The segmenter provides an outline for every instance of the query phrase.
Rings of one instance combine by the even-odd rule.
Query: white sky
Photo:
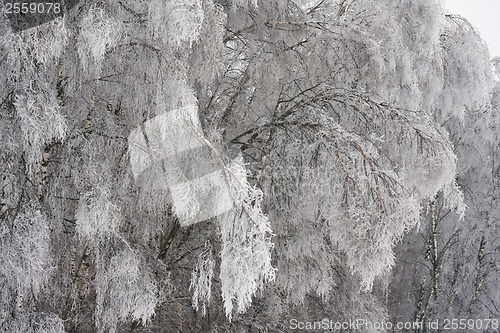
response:
[[[481,36],[488,46],[491,57],[500,56],[500,0],[445,0],[445,6],[451,13],[460,15],[464,17],[480,32]]]

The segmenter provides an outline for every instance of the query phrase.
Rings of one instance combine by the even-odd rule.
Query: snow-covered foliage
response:
[[[212,248],[210,243],[206,242],[204,251],[198,256],[198,260],[194,269],[191,275],[190,291],[193,290],[192,303],[193,308],[197,311],[201,310],[204,317],[207,309],[210,303],[212,291],[212,281],[214,273],[215,262],[213,258]]]
[[[246,170],[242,157],[238,157],[227,167],[228,180],[231,187],[235,208],[217,219],[221,236],[221,251],[220,278],[226,316],[231,320],[234,304],[236,304],[238,313],[243,313],[248,309],[256,292],[262,289],[264,284],[275,279],[275,270],[271,264],[271,252],[272,248],[270,222],[261,210],[262,192],[248,183]]]
[[[78,36],[77,47],[78,53],[84,72],[91,68],[99,74],[106,52],[118,43],[123,28],[121,22],[108,15],[105,9],[93,4],[82,19],[80,25],[80,32]]]
[[[38,298],[45,289],[51,277],[55,270],[50,240],[49,222],[47,216],[43,213],[33,204],[25,207],[16,217],[10,226],[6,223],[0,223],[0,282],[0,330],[7,332],[62,332],[60,322],[52,326],[50,322],[37,325],[29,315],[31,311],[29,304],[33,298]]]
[[[40,293],[50,277],[53,266],[51,256],[49,224],[47,220],[47,216],[35,207],[27,206],[23,211],[19,213],[11,227],[5,224],[1,224],[0,241],[2,242],[1,271],[1,275],[7,283],[4,287],[15,286],[15,290],[27,296],[32,291],[36,296]],[[5,294],[3,297],[8,298]]]
[[[148,7],[149,19],[148,24],[152,37],[166,44],[170,44],[174,46],[180,46],[184,43],[188,43],[189,46],[198,39],[204,18],[203,4],[203,0],[173,0],[169,1],[157,0],[151,0]]]
[[[38,170],[41,161],[44,146],[55,142],[62,141],[66,138],[68,130],[66,120],[61,111],[61,103],[57,98],[53,80],[49,78],[67,43],[68,33],[63,19],[57,19],[42,26],[23,31],[18,34],[9,33],[1,37],[1,43],[8,49],[7,60],[10,69],[7,79],[15,84],[15,95],[13,103],[19,121],[18,125],[23,136],[22,147],[26,155],[26,162],[31,175]]]
[[[232,0],[231,3],[234,10],[239,10],[237,9],[245,8],[258,9],[258,6],[259,0]]]
[[[492,63],[494,74],[496,85],[494,86],[498,87],[498,81],[500,81],[500,57],[496,57],[492,59]]]
[[[445,72],[445,83],[440,102],[437,106],[437,114],[441,117],[440,121],[447,121],[446,117],[448,113],[453,113],[458,115],[462,120],[465,116],[465,113],[483,108],[489,104],[493,85],[493,72],[491,71],[490,56],[487,47],[474,28],[464,19],[458,16],[449,15],[447,19],[444,30],[440,38],[443,52],[443,69]]]
[[[50,89],[45,89],[41,87],[30,87],[21,93],[16,95],[14,103],[19,119],[19,123],[24,139],[23,148],[26,153],[26,161],[31,171],[33,167],[38,166],[42,159],[42,155],[44,146],[55,141],[61,141],[65,139],[68,131],[66,120],[60,111],[61,107],[56,97]],[[33,85],[38,84],[33,82]]]
[[[13,35],[5,22],[0,22],[0,261],[0,330],[33,332],[212,331],[288,332],[290,319],[321,318],[414,321],[436,318],[496,318],[500,307],[498,241],[500,90],[497,59],[491,65],[485,43],[464,19],[445,12],[441,0],[276,0],[105,1],[80,3],[62,17]]]
[[[227,17],[222,6],[218,5],[211,1],[203,1],[204,17],[202,25],[200,29],[200,35],[190,50],[189,61],[197,70],[195,75],[198,80],[208,87],[212,86],[214,80],[221,74],[224,67],[224,52],[226,51],[222,44],[226,33],[225,26]]]
[[[32,75],[36,72],[40,72],[38,66],[42,66],[42,72],[46,70],[50,71],[54,65],[59,59],[68,43],[69,33],[63,18],[58,18],[43,25],[22,31],[17,34],[10,33],[6,34],[1,37],[1,43],[9,49],[8,58],[8,62],[11,67],[11,71],[9,75],[27,80],[30,80]]]
[[[96,292],[97,292],[95,313],[96,323],[99,332],[108,332],[115,333],[118,322],[125,321],[130,319],[145,324],[150,321],[155,312],[155,308],[158,301],[158,292],[156,284],[139,256],[133,250],[124,250],[112,257],[108,263],[99,263],[102,265],[96,276]]]
[[[120,209],[112,200],[109,189],[103,188],[99,188],[85,193],[80,197],[78,208],[75,215],[76,219],[76,223],[75,230],[81,239],[92,244],[98,245],[102,242],[110,239],[117,235],[117,230],[119,227],[122,219]]]
[[[41,313],[39,314],[22,316],[16,320],[12,322],[6,327],[4,329],[5,332],[12,332],[35,333],[65,333],[64,324],[63,320],[58,316],[54,314],[49,314]],[[0,328],[2,327],[0,323]]]
[[[34,73],[35,66],[42,65],[44,70],[48,69],[47,66],[59,59],[67,45],[69,34],[63,18],[59,18],[40,26],[22,31],[16,34],[12,33],[8,33],[1,36],[1,42],[7,51],[7,61],[12,70],[9,74],[11,76],[17,76],[30,77]]]

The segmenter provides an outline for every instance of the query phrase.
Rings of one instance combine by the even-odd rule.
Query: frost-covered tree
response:
[[[449,131],[458,160],[458,183],[463,190],[465,201],[468,207],[463,220],[443,205],[443,198],[441,194],[431,201],[421,223],[421,230],[413,232],[400,246],[397,269],[392,279],[398,287],[393,288],[390,303],[397,320],[428,320],[458,317],[470,319],[482,317],[492,318],[498,315],[498,270],[497,239],[494,235],[498,232],[498,130],[500,115],[496,98],[498,83],[493,80],[487,49],[475,30],[462,18],[448,15],[449,22],[441,40],[445,43],[442,58],[447,66],[454,66],[454,70],[447,69],[448,92],[443,99],[444,103],[436,116]],[[453,117],[447,110],[447,106],[463,110]],[[464,47],[468,48],[469,52],[463,52]],[[408,296],[401,300],[402,294]]]
[[[329,318],[340,321],[361,318],[375,322],[390,318],[413,320],[441,317],[497,315],[498,292],[492,291],[498,278],[496,250],[498,173],[498,82],[487,51],[474,29],[463,19],[446,13],[438,0],[392,2],[388,0],[248,1],[198,0],[142,1],[82,1],[54,20],[19,32],[5,17],[1,23],[0,202],[0,282],[1,330],[34,332],[249,331],[287,332],[290,318],[307,320]]]

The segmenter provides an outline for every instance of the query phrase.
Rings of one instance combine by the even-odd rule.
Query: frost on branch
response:
[[[8,59],[11,70],[9,77],[16,85],[14,103],[19,125],[22,135],[22,146],[30,175],[32,176],[39,166],[45,146],[65,139],[68,131],[67,122],[61,112],[61,106],[56,94],[55,84],[50,80],[50,72],[63,51],[66,44],[67,34],[64,22],[58,19],[46,25],[23,31],[18,34],[10,34],[3,37],[2,41],[9,49]]]
[[[328,296],[328,292],[335,283],[327,269],[319,269],[336,265],[335,255],[326,256],[321,253],[334,251],[336,247],[346,254],[347,266],[359,278],[362,290],[370,290],[376,278],[384,276],[395,264],[394,247],[408,231],[419,223],[422,202],[433,199],[441,190],[449,196],[448,204],[460,213],[464,207],[460,192],[455,184],[456,168],[456,159],[447,137],[430,118],[421,113],[409,112],[377,103],[368,97],[354,93],[350,96],[344,92],[339,110],[343,110],[343,118],[332,116],[319,109],[310,109],[284,131],[275,135],[276,145],[283,148],[276,152],[271,151],[269,158],[274,163],[269,163],[264,173],[262,185],[268,192],[269,205],[274,206],[276,226],[273,230],[278,234],[278,249],[297,262],[309,260],[313,263],[301,264],[296,270],[291,264],[278,262],[279,272],[286,271],[289,279],[278,277],[278,282],[290,292],[292,301],[301,301],[306,293],[312,290],[323,296]],[[293,285],[298,283],[302,283],[298,289]],[[326,236],[330,241],[319,240]]]
[[[76,215],[76,231],[80,238],[93,244],[98,244],[105,239],[109,239],[117,234],[117,230],[121,222],[120,208],[112,202],[109,190],[105,188],[98,188],[94,190],[84,193],[80,199]]]
[[[187,41],[191,45],[199,37],[204,17],[203,6],[201,0],[173,0],[169,1],[157,0],[153,0],[149,2],[149,25],[150,33],[153,38],[161,40],[168,44],[175,46],[179,46]]]
[[[121,23],[107,14],[105,10],[94,5],[89,10],[87,14],[82,19],[77,44],[78,53],[84,72],[89,68],[94,68],[99,73],[106,51],[115,46],[121,34],[123,28]]]
[[[448,114],[453,112],[458,115],[459,119],[464,120],[465,112],[475,112],[490,103],[490,95],[493,88],[493,75],[491,68],[488,49],[486,44],[481,38],[476,30],[464,18],[452,15],[448,15],[444,26],[444,30],[441,36],[441,41],[444,64],[446,71],[444,92],[441,95],[441,100],[439,105],[437,105],[437,114],[445,121]]]
[[[456,169],[456,159],[446,135],[429,118],[422,116],[417,123],[413,114],[389,108],[380,112],[390,112],[394,120],[391,125],[392,135],[396,138],[407,137],[400,141],[400,146],[374,145],[361,137],[345,131],[342,127],[329,125],[330,135],[334,143],[333,147],[346,147],[347,156],[338,160],[348,175],[356,175],[355,180],[349,181],[346,185],[353,186],[344,205],[331,210],[327,216],[331,230],[331,237],[347,255],[348,264],[352,272],[356,272],[361,278],[361,287],[365,290],[371,290],[374,279],[392,268],[395,260],[393,248],[401,239],[406,232],[418,224],[420,218],[421,204],[427,200],[432,200],[441,190],[450,197],[445,202],[462,214],[465,208],[460,191],[455,183]],[[385,159],[393,160],[399,155],[401,167],[391,171]]]
[[[3,329],[2,332],[12,332],[35,333],[65,333],[64,324],[63,320],[57,315],[53,314],[38,313],[31,315],[23,315],[18,317],[14,320],[2,326],[2,324],[0,321],[0,329]]]
[[[251,304],[252,298],[258,290],[262,289],[264,283],[275,280],[275,270],[271,264],[271,252],[272,248],[270,222],[261,209],[263,194],[259,189],[250,186],[247,180],[247,171],[240,156],[228,166],[227,173],[233,196],[235,208],[218,218],[222,244],[221,257],[220,277],[222,288],[222,293],[226,315],[231,320],[234,303],[236,303],[238,313],[244,313]]]
[[[9,49],[8,61],[11,68],[10,76],[18,76],[25,79],[28,78],[41,69],[36,67],[40,64],[44,66],[44,70],[49,71],[54,64],[62,55],[67,44],[69,33],[63,18],[58,18],[40,26],[25,30],[15,34],[11,33],[1,37],[0,40]]]
[[[9,74],[12,77],[18,77],[21,81],[30,80],[35,73],[40,71],[39,65],[42,65],[44,70],[48,72],[53,69],[54,64],[57,62],[63,53],[68,41],[68,32],[64,18],[58,18],[40,26],[25,30],[15,34],[14,33],[6,34],[0,38],[0,42],[9,49],[8,61],[11,71]]]
[[[212,86],[222,72],[227,58],[224,54],[227,50],[224,46],[224,38],[227,32],[226,28],[226,21],[227,17],[222,6],[216,4],[211,0],[205,0],[203,3],[204,17],[199,36],[189,53],[189,62],[192,68],[196,68],[192,75],[196,77],[198,82],[204,82],[208,86]]]
[[[33,205],[26,205],[10,226],[6,223],[0,223],[0,278],[3,282],[0,286],[0,306],[12,312],[19,313],[30,310],[24,308],[23,297],[28,298],[32,295],[38,296],[47,284],[51,274],[52,257],[50,253],[50,232],[47,217]]]
[[[193,290],[192,303],[193,308],[197,311],[201,308],[204,317],[206,314],[206,310],[210,302],[213,273],[215,263],[212,252],[212,248],[209,242],[207,242],[203,251],[199,256],[196,266],[191,275],[191,283],[189,289]]]
[[[95,315],[97,328],[99,333],[104,332],[115,333],[118,322],[130,320],[139,321],[143,324],[147,323],[155,313],[155,308],[158,301],[158,292],[157,287],[151,275],[146,269],[139,256],[133,251],[128,249],[118,253],[110,259],[109,263],[99,262],[98,272],[96,278],[96,302]]]
[[[258,9],[259,6],[258,5],[259,0],[233,0],[232,2],[231,0],[232,6],[232,8],[237,10],[241,10],[241,8],[256,9],[254,10]]]
[[[375,203],[367,205],[361,198],[356,198],[349,206],[347,211],[338,216],[332,215],[330,222],[331,229],[330,234],[332,240],[338,244],[339,248],[347,253],[347,263],[352,273],[356,273],[361,279],[361,289],[367,291],[371,290],[375,279],[391,270],[395,262],[394,247],[404,234],[419,222],[420,202],[411,197],[400,200],[394,200],[390,214],[381,214]]]
[[[26,160],[30,173],[33,171],[31,167],[38,166],[41,160],[44,147],[54,141],[61,141],[65,139],[67,134],[67,123],[60,111],[61,107],[55,95],[54,91],[44,87],[42,82],[39,81],[35,82],[31,82],[29,87],[22,93],[16,95],[14,105],[15,105],[23,138],[23,149],[26,154]]]

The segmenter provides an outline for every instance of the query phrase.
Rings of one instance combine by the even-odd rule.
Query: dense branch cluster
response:
[[[50,332],[237,331],[286,332],[290,318],[312,319],[421,321],[437,318],[494,318],[499,316],[498,268],[499,174],[499,59],[490,62],[487,47],[465,19],[446,13],[440,1],[312,0],[226,0],[83,1],[57,19],[23,31],[13,31],[2,17],[0,33],[0,330],[8,332]]]

